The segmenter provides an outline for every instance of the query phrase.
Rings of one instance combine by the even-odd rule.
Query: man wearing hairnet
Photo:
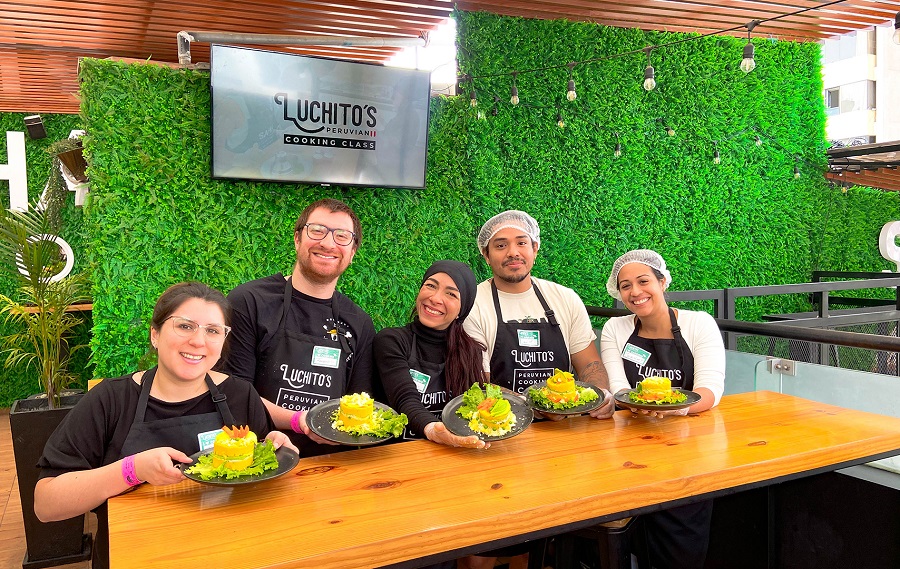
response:
[[[474,307],[464,324],[465,330],[475,339],[487,346],[484,361],[485,375],[494,383],[523,395],[530,386],[544,381],[554,373],[554,368],[575,372],[577,380],[593,384],[603,390],[604,404],[590,413],[594,418],[610,418],[616,407],[608,391],[608,379],[595,344],[596,337],[583,302],[573,290],[553,282],[530,276],[540,244],[540,230],[534,218],[522,211],[509,210],[492,217],[482,227],[478,236],[478,247],[493,273],[493,277],[479,284]]]

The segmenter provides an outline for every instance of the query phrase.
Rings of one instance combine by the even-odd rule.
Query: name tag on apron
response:
[[[430,382],[431,377],[417,370],[409,369],[410,376],[415,384],[417,389],[419,393],[425,393],[429,382]]]
[[[626,343],[621,355],[623,359],[630,361],[642,366],[646,364],[650,357],[651,353],[630,343]]]
[[[540,332],[537,330],[517,330],[518,338],[518,345],[521,347],[540,347]]]
[[[336,370],[340,365],[341,349],[322,346],[315,346],[313,349],[311,364],[315,366],[332,368]]]
[[[201,451],[205,451],[213,448],[215,439],[217,435],[223,431],[220,429],[216,429],[216,430],[204,432],[197,435],[198,437],[199,446]]]

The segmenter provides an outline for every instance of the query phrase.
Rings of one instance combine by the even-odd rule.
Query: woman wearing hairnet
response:
[[[608,293],[622,301],[634,315],[612,318],[604,325],[601,336],[601,356],[609,377],[612,393],[633,388],[646,377],[660,376],[670,378],[672,386],[694,391],[702,398],[691,407],[675,411],[640,411],[657,418],[706,411],[717,404],[724,390],[725,352],[721,334],[713,318],[704,312],[674,310],[667,305],[664,293],[672,279],[663,259],[656,251],[643,249],[630,251],[616,260],[607,284]],[[685,569],[702,568],[707,550],[713,501],[708,500],[642,516],[651,564],[656,569]]]

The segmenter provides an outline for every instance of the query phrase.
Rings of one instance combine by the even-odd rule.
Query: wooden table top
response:
[[[841,467],[900,452],[900,419],[836,407],[770,391],[725,396],[718,407],[695,416],[655,419],[619,410],[611,421],[583,417],[532,424],[524,433],[484,450],[448,448],[425,440],[379,446],[302,460],[291,474],[255,485],[220,487],[187,481],[167,487],[145,486],[109,501],[110,557],[112,567],[269,567],[362,568],[390,564],[530,533],[549,534],[554,527],[577,525],[671,501]]]

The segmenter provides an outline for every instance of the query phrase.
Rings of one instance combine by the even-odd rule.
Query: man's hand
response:
[[[612,417],[615,411],[616,404],[612,395],[608,390],[601,388],[596,388],[600,391],[603,398],[603,402],[601,406],[593,410],[589,413],[591,417],[598,419],[607,419]]]

